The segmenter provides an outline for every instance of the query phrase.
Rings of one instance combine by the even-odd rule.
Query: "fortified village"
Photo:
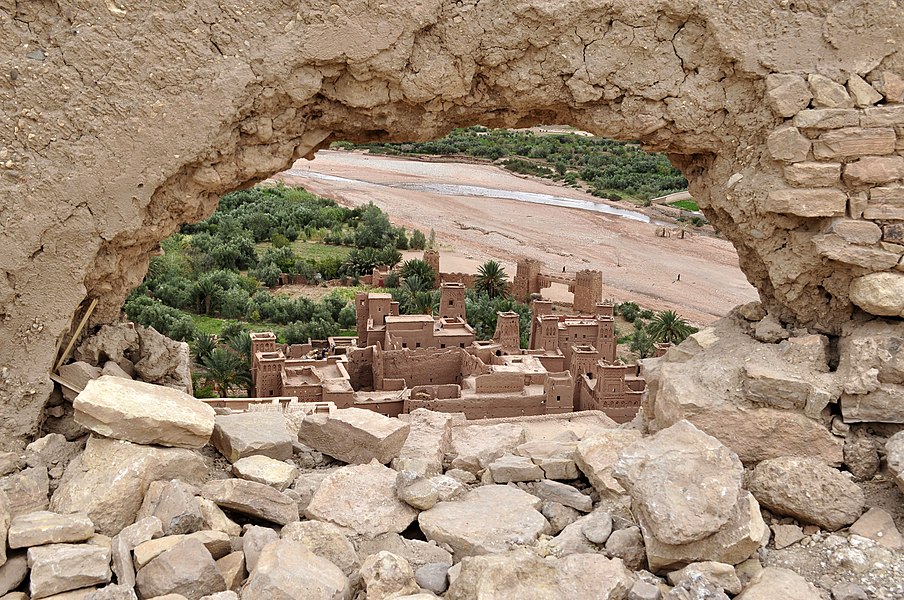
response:
[[[904,597],[904,78],[904,11],[896,0],[704,1],[693,0],[352,2],[70,1],[0,2],[0,224],[0,600],[899,600]],[[437,316],[402,316],[387,296],[368,292],[355,298],[356,335],[315,346],[279,346],[271,333],[254,335],[254,397],[194,398],[189,345],[120,318],[124,300],[141,282],[160,243],[181,227],[211,216],[224,194],[256,184],[335,142],[402,142],[437,139],[456,127],[520,128],[556,123],[668,155],[708,222],[736,248],[740,268],[760,295],[659,355],[628,366],[616,362],[612,306],[602,300],[600,273],[548,274],[536,260],[519,262],[513,289],[525,301],[551,283],[570,285],[576,301],[568,316],[533,298],[529,348],[521,349],[514,317],[501,313],[493,339],[480,341],[466,323],[462,296],[471,274],[445,273]],[[378,267],[369,278],[378,285],[390,272]]]
[[[331,403],[333,408],[366,408],[393,417],[421,408],[444,413],[463,413],[468,420],[567,413],[584,410],[600,410],[620,424],[632,420],[639,409],[644,386],[639,364],[625,365],[616,361],[615,323],[612,303],[602,303],[602,274],[584,270],[570,277],[543,275],[535,261],[520,261],[513,286],[517,297],[527,299],[554,281],[569,283],[575,299],[573,316],[553,315],[551,301],[533,300],[529,350],[520,348],[519,314],[498,312],[494,339],[477,341],[465,315],[465,284],[448,278],[462,279],[460,275],[439,272],[438,251],[424,253],[434,263],[442,281],[438,315],[399,315],[398,304],[386,293],[358,293],[355,299],[358,338],[332,338],[326,342],[333,355],[319,360],[304,358],[312,349],[311,344],[277,347],[274,333],[251,333],[253,397],[207,401],[214,406],[243,409],[250,405],[272,403],[274,399],[286,406],[299,402]],[[389,269],[377,266],[372,278],[385,277]]]

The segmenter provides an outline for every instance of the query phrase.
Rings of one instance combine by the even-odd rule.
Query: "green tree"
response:
[[[476,291],[486,293],[491,299],[506,296],[508,288],[507,275],[501,265],[495,261],[489,260],[479,267],[477,276],[474,283]]]
[[[195,356],[196,361],[200,363],[200,362],[208,357],[217,346],[215,337],[212,335],[199,332],[191,343],[190,345],[191,349]]]
[[[426,237],[422,231],[418,230],[413,230],[409,244],[410,248],[416,250],[424,250],[426,247],[427,241]]]
[[[407,279],[417,275],[422,281],[426,285],[427,289],[432,289],[436,287],[436,274],[431,266],[421,259],[411,259],[402,264],[400,274],[403,279]]]
[[[638,355],[641,359],[646,358],[652,355],[655,349],[655,341],[648,333],[646,329],[636,329],[633,335],[630,347],[631,351]]]
[[[248,367],[242,357],[229,349],[217,347],[200,363],[206,378],[212,384],[219,397],[228,397],[231,389],[235,387],[245,387],[251,384]]]
[[[658,313],[649,324],[647,328],[650,336],[654,342],[678,344],[685,340],[688,336],[697,331],[697,329],[691,326],[682,318],[673,311],[667,310]]]

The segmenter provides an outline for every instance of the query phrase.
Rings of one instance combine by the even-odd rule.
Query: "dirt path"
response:
[[[347,205],[360,205],[371,201],[387,211],[394,223],[425,232],[433,228],[442,251],[441,267],[444,271],[475,270],[478,265],[491,258],[501,262],[512,277],[519,257],[540,259],[551,272],[597,269],[603,272],[604,297],[620,301],[631,300],[653,310],[673,309],[697,324],[708,324],[729,311],[733,306],[758,298],[755,290],[742,275],[735,250],[728,241],[695,234],[685,239],[655,237],[653,224],[588,211],[512,200],[445,193],[435,185],[470,186],[557,196],[577,200],[600,202],[589,194],[537,180],[518,177],[491,165],[425,162],[347,152],[320,151],[314,161],[299,160],[289,172],[276,176],[289,184],[298,185]],[[552,300],[567,301],[572,297],[563,286],[555,285],[543,293]],[[421,185],[432,189],[410,189]]]

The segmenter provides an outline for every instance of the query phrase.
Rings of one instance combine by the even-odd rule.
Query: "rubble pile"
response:
[[[891,513],[869,502],[859,472],[875,482],[904,487],[904,431],[881,441],[838,415],[833,427],[824,410],[856,376],[849,369],[829,370],[827,344],[818,336],[789,335],[769,344],[754,341],[734,374],[724,360],[716,373],[697,367],[695,377],[662,377],[676,365],[695,366],[699,356],[728,343],[748,344],[726,326],[703,332],[647,366],[657,383],[647,401],[651,417],[620,426],[596,412],[481,421],[419,409],[398,419],[355,408],[308,416],[299,424],[280,412],[235,412],[212,408],[179,390],[124,378],[118,373],[93,373],[72,401],[74,421],[90,434],[70,441],[54,432],[30,444],[22,455],[2,454],[0,485],[0,599],[296,599],[561,598],[621,600],[895,598],[904,594],[904,540]],[[806,421],[813,443],[804,450],[793,443],[762,445],[763,409]],[[722,415],[729,424],[740,422],[727,406],[754,422],[730,435],[712,423]],[[827,572],[806,572],[794,556],[819,557]],[[875,471],[861,464],[875,452]],[[875,343],[859,345],[861,352],[877,352]],[[704,395],[693,386],[712,385]]]

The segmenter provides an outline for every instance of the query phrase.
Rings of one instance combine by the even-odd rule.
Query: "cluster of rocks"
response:
[[[864,514],[864,492],[842,472],[813,457],[778,456],[746,470],[736,452],[683,419],[649,437],[597,414],[591,420],[568,414],[540,421],[468,422],[462,416],[419,409],[399,419],[352,407],[298,421],[278,412],[220,413],[180,391],[107,374],[88,382],[73,403],[75,420],[93,433],[80,443],[52,434],[31,444],[23,456],[3,455],[0,483],[0,598],[119,599],[360,599],[583,598],[650,600],[790,598],[824,599],[825,591],[794,572],[765,561],[770,548],[806,544],[805,538],[833,540],[838,561],[858,559],[846,540],[872,542],[887,552],[900,552],[902,540],[890,516],[875,507]],[[888,467],[902,482],[904,432],[888,441]],[[330,457],[311,470],[311,455]]]

